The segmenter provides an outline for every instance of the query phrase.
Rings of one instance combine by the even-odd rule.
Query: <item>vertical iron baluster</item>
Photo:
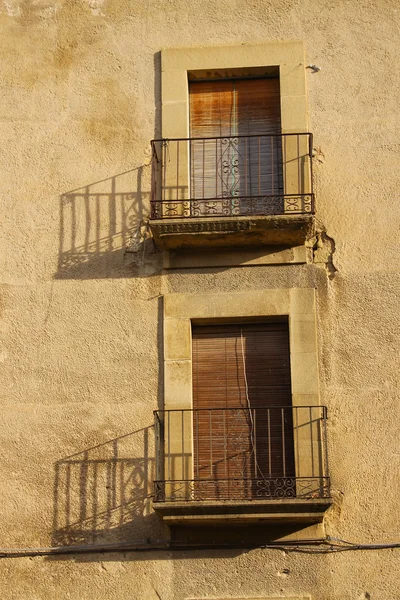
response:
[[[196,415],[196,475],[198,479],[199,477],[199,431],[198,420],[199,416],[198,415],[198,411],[196,410],[194,414]]]
[[[213,477],[213,470],[212,466],[213,462],[213,452],[212,433],[212,412],[213,411],[209,410],[209,415],[210,435],[210,479],[214,478]]]
[[[202,170],[202,197],[204,200],[205,196],[205,141],[203,137],[203,145],[202,143],[203,148],[203,152],[202,163],[203,161]]]
[[[184,441],[184,412],[185,411],[181,410],[181,422],[182,436],[181,447],[182,451],[181,466],[181,475],[182,473],[181,479],[185,479],[185,462]]]
[[[168,410],[167,414],[168,420],[168,480],[172,479],[171,478],[171,459],[170,442],[171,438],[170,431],[170,413]]]
[[[215,142],[215,188],[215,197],[218,198],[218,140],[216,137]]]
[[[159,196],[159,200],[163,199],[162,198],[162,190],[158,191],[158,187],[161,182],[162,172],[161,173],[156,147],[155,148],[156,156],[154,157],[153,155],[154,167],[154,188],[153,201],[156,202],[157,198],[158,194]]]
[[[224,455],[224,468],[225,476],[226,480],[228,478],[227,467],[227,447],[226,440],[227,442],[226,431],[226,410],[222,410],[223,418],[223,431],[224,439],[223,437]]]
[[[167,142],[163,142],[163,154],[162,152],[163,159],[163,166],[162,164],[163,172],[163,183],[162,198],[165,202],[166,196],[166,154]]]
[[[195,179],[195,141],[192,140],[190,143],[191,153],[191,171],[192,175],[191,176],[192,184],[192,188],[190,196],[192,200],[196,198]]]
[[[159,484],[160,480],[165,480],[166,476],[166,467],[165,463],[166,451],[165,446],[166,442],[164,434],[164,429],[165,417],[164,412],[159,412],[157,411],[154,413],[155,419],[155,475],[153,483],[153,487],[156,494],[156,489]]]
[[[324,477],[329,477],[329,467],[328,460],[327,439],[327,414],[326,410],[327,410],[324,406],[322,409],[323,418],[324,436],[323,445],[324,443],[325,457],[325,466]]]
[[[246,137],[245,140],[245,150],[244,154],[245,158],[245,191],[246,197],[248,194],[248,144],[248,137]]]
[[[179,160],[180,162],[179,153],[180,142],[178,139],[177,144],[177,173],[176,192],[176,199],[178,202],[179,196]]]
[[[317,408],[316,417],[316,453],[317,473],[319,492],[319,496],[323,498],[323,484],[324,480],[323,477],[324,471],[323,436],[322,410],[319,408]]]
[[[310,172],[310,183],[309,190],[308,190],[311,195],[311,210],[313,214],[315,209],[314,205],[313,186],[313,162],[312,158],[313,152],[313,136],[312,134],[308,134],[309,144],[309,150]]]
[[[311,454],[312,474],[313,478],[314,476],[314,457],[313,438],[313,432],[312,413],[312,407],[309,407],[310,428],[310,434]]]
[[[297,145],[297,156],[298,182],[298,186],[297,193],[300,194],[304,193],[304,190],[302,184],[302,170],[301,166],[300,145],[300,135],[296,135]],[[303,211],[303,206],[302,209]]]
[[[274,136],[272,134],[271,137],[271,193],[273,196],[274,192],[274,143],[273,145],[274,140]]]
[[[268,450],[269,470],[269,476],[270,478],[272,474],[271,447],[271,437],[270,416],[270,410],[268,407],[267,412],[267,421],[268,441]]]
[[[77,229],[77,225],[76,204],[76,197],[74,194],[71,198],[70,204],[71,210],[71,251],[75,250],[76,241]]]
[[[281,408],[281,412],[282,430],[282,440],[283,460],[283,475],[285,478],[286,474],[286,465],[285,446],[285,432],[284,434],[285,425],[284,408]]]
[[[101,250],[100,245],[100,225],[101,221],[100,208],[100,198],[98,194],[96,194],[95,201],[96,210],[95,213],[96,217],[95,217],[96,239],[96,252],[99,254]]]
[[[283,154],[284,159],[283,162],[283,194],[286,194],[288,191],[287,183],[286,179],[287,175],[286,163],[287,159],[287,136],[283,136],[283,145],[284,149]]]
[[[258,467],[257,458],[257,449],[256,428],[256,412],[254,408],[253,410],[253,421],[252,426],[253,430],[252,434],[253,444],[254,460],[255,478],[259,477],[258,476],[258,472],[257,465]]]
[[[153,206],[154,199],[155,193],[155,167],[154,148],[154,144],[155,143],[151,142],[151,149],[152,154],[151,163],[151,194],[150,196],[151,206]]]
[[[294,435],[294,441],[296,453],[296,468],[297,474],[300,478],[300,465],[299,444],[299,436],[298,415],[298,407],[294,407],[295,411]]]

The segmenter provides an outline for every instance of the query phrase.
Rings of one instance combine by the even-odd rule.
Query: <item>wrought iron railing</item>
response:
[[[314,198],[312,184],[312,133],[294,133],[276,135],[229,136],[210,138],[164,139],[152,140],[152,184],[151,219],[272,215],[314,213]]]
[[[156,502],[217,500],[272,500],[276,498],[296,498],[307,499],[326,498],[330,496],[326,436],[326,408],[321,406],[266,407],[266,408],[240,406],[236,408],[190,409],[155,411],[156,451],[156,479],[154,483],[154,498]]]

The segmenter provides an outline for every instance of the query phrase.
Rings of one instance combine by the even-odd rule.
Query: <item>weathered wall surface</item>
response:
[[[0,303],[1,309],[0,528],[0,547],[20,547],[165,538],[166,532],[151,509],[150,497],[154,465],[152,411],[162,403],[162,294],[174,292],[242,291],[284,287],[317,287],[321,400],[329,409],[329,450],[335,504],[325,519],[326,534],[366,543],[394,541],[400,538],[398,507],[399,448],[398,441],[399,234],[398,169],[400,123],[396,90],[400,88],[398,41],[400,17],[396,0],[354,1],[300,0],[172,1],[72,0],[2,0],[0,16],[1,94],[0,98],[1,210]],[[160,134],[160,49],[166,47],[255,43],[299,38],[307,43],[307,61],[323,68],[318,74],[307,71],[310,127],[317,150],[314,162],[318,225],[328,233],[327,245],[337,271],[324,265],[324,247],[315,258],[323,264],[163,271],[161,258],[148,243],[135,253],[125,254],[126,246],[136,247],[137,231],[149,215],[150,139]],[[2,599],[138,598],[170,600],[192,598],[287,596],[311,594],[314,600],[389,600],[398,598],[398,550],[312,556],[259,550],[247,551],[91,555],[81,559],[12,559],[0,561]]]

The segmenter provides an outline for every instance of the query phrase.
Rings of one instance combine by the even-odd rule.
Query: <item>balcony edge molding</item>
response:
[[[179,524],[190,525],[198,524],[207,525],[214,525],[232,522],[239,523],[263,522],[278,523],[319,523],[323,521],[324,513],[332,505],[332,499],[328,497],[317,499],[304,499],[288,498],[268,500],[239,501],[235,500],[184,502],[153,502],[153,509],[167,525],[175,525]]]
[[[150,226],[156,246],[165,250],[171,250],[188,249],[202,247],[262,246],[275,245],[298,246],[303,244],[312,236],[315,217],[311,214],[285,214],[287,215],[257,216],[220,217],[216,218],[210,217],[155,219],[150,221]]]

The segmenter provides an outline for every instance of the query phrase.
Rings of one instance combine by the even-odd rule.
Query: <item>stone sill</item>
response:
[[[194,525],[217,525],[225,523],[238,524],[264,521],[272,523],[317,523],[322,522],[324,513],[332,503],[331,498],[311,499],[281,498],[283,499],[243,501],[238,500],[182,502],[153,502],[153,508],[166,524],[175,525],[179,524]]]
[[[251,246],[256,247],[282,245],[291,247],[302,245],[312,234],[314,219],[313,214],[285,214],[287,215],[257,216],[178,218],[167,218],[150,221],[150,226],[156,245],[164,250],[194,249],[201,247],[226,247]]]

